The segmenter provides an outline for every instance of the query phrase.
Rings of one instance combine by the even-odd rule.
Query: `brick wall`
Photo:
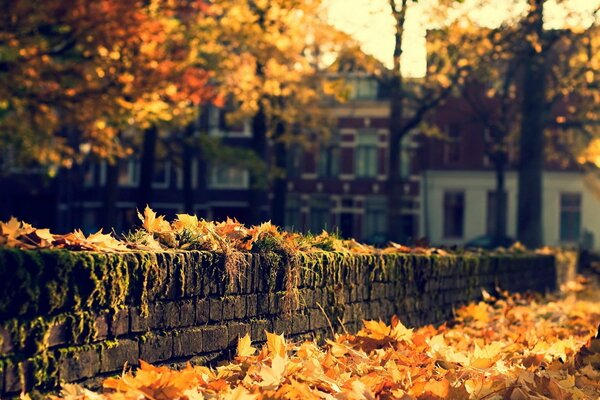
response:
[[[324,338],[343,325],[349,331],[360,329],[362,319],[380,319],[387,321],[396,313],[404,323],[412,326],[441,322],[451,317],[453,306],[480,298],[482,286],[492,292],[497,285],[511,291],[535,290],[548,291],[556,288],[556,269],[553,257],[528,255],[456,256],[387,255],[383,256],[345,256],[331,253],[310,256],[296,269],[299,303],[290,318],[284,311],[284,295],[289,265],[284,265],[276,255],[264,256],[249,253],[237,262],[243,267],[234,282],[229,280],[223,255],[204,252],[183,252],[108,254],[60,251],[26,251],[0,249],[0,391],[2,398],[18,395],[22,389],[48,391],[54,390],[60,382],[85,382],[93,385],[103,377],[120,373],[124,365],[135,366],[140,358],[151,363],[181,364],[187,361],[207,363],[233,355],[238,336],[250,333],[254,341],[265,340],[265,330],[283,333],[292,338]]]

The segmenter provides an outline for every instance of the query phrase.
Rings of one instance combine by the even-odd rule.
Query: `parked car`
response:
[[[500,247],[509,248],[517,242],[516,239],[507,236],[502,238],[499,240],[495,240],[495,237],[492,235],[481,235],[470,240],[465,243],[464,248],[471,248],[494,249]]]

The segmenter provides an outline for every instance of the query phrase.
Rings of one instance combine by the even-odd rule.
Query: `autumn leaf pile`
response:
[[[61,248],[73,250],[111,251],[145,250],[158,251],[171,249],[233,252],[266,252],[284,249],[287,253],[330,251],[351,254],[387,254],[391,253],[446,254],[444,250],[432,248],[416,247],[409,247],[391,242],[386,249],[378,249],[372,246],[360,243],[352,239],[344,240],[325,231],[317,235],[306,235],[283,231],[269,222],[257,226],[247,227],[232,218],[222,222],[207,221],[189,214],[177,214],[177,218],[171,223],[146,206],[143,213],[137,212],[142,226],[118,239],[112,234],[104,234],[102,230],[86,236],[80,229],[64,235],[53,234],[47,229],[39,229],[13,218],[6,222],[0,222],[0,246],[27,249],[52,248]]]
[[[431,326],[415,329],[407,328],[395,317],[389,326],[381,321],[364,321],[364,328],[355,335],[341,334],[321,347],[314,342],[290,343],[281,335],[267,333],[265,345],[259,350],[252,346],[249,336],[239,338],[236,357],[231,363],[214,368],[189,365],[181,371],[142,363],[137,372],[125,371],[121,377],[104,380],[102,395],[75,385],[65,385],[60,396],[52,399],[78,400],[175,399],[345,399],[350,400],[371,399],[596,399],[600,394],[600,338],[593,339],[600,321],[600,301],[578,301],[573,298],[546,300],[520,296],[493,298],[486,294],[485,300],[459,309],[455,320],[438,328]]]

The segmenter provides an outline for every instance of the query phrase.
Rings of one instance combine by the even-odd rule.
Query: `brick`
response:
[[[0,354],[4,355],[12,352],[14,348],[14,346],[12,338],[9,331],[3,327],[0,327]]]
[[[94,335],[93,339],[97,341],[105,340],[109,334],[109,314],[106,310],[97,314],[94,321]]]
[[[245,323],[235,322],[230,322],[228,325],[228,347],[236,346],[238,339],[246,335],[246,334],[250,334],[250,325]]]
[[[209,320],[210,310],[210,305],[208,300],[204,299],[197,299],[195,306],[195,325],[203,325],[207,324]]]
[[[100,359],[99,348],[93,347],[94,348],[89,348],[66,351],[62,349],[59,353],[59,379],[66,382],[72,382],[87,378],[91,378],[100,372]]]
[[[9,364],[5,366],[4,375],[4,392],[11,393],[20,392],[22,388],[19,376],[18,364]]]
[[[179,321],[181,327],[188,327],[194,325],[195,317],[195,308],[193,300],[185,300],[180,303],[180,314]]]
[[[64,320],[56,321],[48,327],[47,339],[48,347],[56,347],[68,343],[71,338],[71,324],[69,320],[63,319]]]
[[[251,336],[253,340],[261,341],[266,340],[265,330],[270,332],[273,330],[271,321],[263,319],[258,320],[253,320],[251,323]]]
[[[311,309],[309,313],[309,325],[311,330],[315,330],[325,328],[328,326],[327,320],[325,316],[321,310],[319,309]]]
[[[101,351],[101,367],[100,369],[102,373],[122,371],[126,363],[129,366],[138,365],[139,361],[139,346],[137,341],[126,339],[120,339],[113,345],[103,347]]]
[[[308,315],[300,314],[294,314],[292,317],[292,331],[295,333],[302,333],[308,331],[310,327],[309,319]]]
[[[180,312],[178,303],[174,301],[164,303],[164,328],[169,329],[175,328],[180,326]]]
[[[129,333],[129,309],[120,309],[115,312],[112,316],[110,326],[110,332],[112,336],[120,336]]]
[[[273,333],[282,334],[291,334],[292,332],[292,321],[288,319],[280,318],[276,318],[272,320],[273,329]]]
[[[225,349],[228,345],[228,341],[227,326],[211,326],[203,328],[202,342],[203,346],[203,351],[208,352],[216,351]]]
[[[150,330],[159,329],[165,329],[166,325],[165,318],[165,307],[164,303],[159,302],[149,307],[148,323]]]
[[[150,363],[161,361],[164,361],[172,357],[173,343],[173,337],[168,334],[150,334],[145,341],[140,341],[140,359]]]
[[[259,293],[257,296],[257,315],[265,315],[269,314],[269,294],[267,293]]]
[[[209,300],[210,308],[210,314],[209,316],[211,321],[221,321],[223,317],[223,301],[220,299],[211,299]]]
[[[250,295],[246,296],[246,317],[250,318],[254,317],[258,315],[257,310],[258,312],[258,297],[255,293]]]
[[[234,319],[235,315],[235,299],[238,297],[227,297],[222,300],[222,320],[230,320]]]
[[[283,295],[279,293],[270,293],[269,296],[269,313],[272,314],[278,314],[282,312],[282,297]]]
[[[314,306],[314,290],[312,289],[302,289],[299,294],[300,298],[300,302],[301,306],[308,308],[313,308]]]
[[[236,296],[233,302],[234,304],[234,315],[235,319],[242,319],[246,318],[246,310],[247,312],[246,305],[246,298],[242,296]]]
[[[135,333],[144,332],[149,330],[149,315],[142,316],[140,307],[134,307],[130,309],[130,332]]]
[[[27,392],[31,391],[36,384],[40,385],[46,382],[37,382],[35,375],[35,367],[33,363],[29,360],[26,360],[19,362],[18,366],[21,382],[21,387],[23,391]]]
[[[173,357],[187,357],[201,353],[204,351],[202,346],[203,328],[191,328],[177,333],[173,338]]]

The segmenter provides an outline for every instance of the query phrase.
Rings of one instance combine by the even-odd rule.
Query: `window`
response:
[[[223,136],[223,129],[222,131],[223,124],[222,118],[223,112],[219,109],[215,107],[209,106],[206,111],[207,114],[206,119],[208,127],[208,132],[210,136],[214,136],[216,137]]]
[[[366,240],[372,240],[377,235],[385,235],[387,231],[387,203],[385,198],[381,197],[370,197],[366,199],[365,206],[364,237]]]
[[[84,208],[82,212],[82,228],[83,232],[88,234],[97,232],[100,228],[97,214],[98,214],[98,209],[94,208]]]
[[[82,166],[83,172],[83,181],[84,187],[89,187],[94,186],[95,180],[95,164],[92,163],[88,161],[88,162],[84,163],[83,168]]]
[[[400,166],[400,176],[404,179],[408,179],[412,172],[412,164],[414,157],[415,152],[418,148],[418,144],[416,143],[412,134],[408,134],[402,138],[400,151],[401,155],[400,158],[401,162],[399,168]]]
[[[209,106],[206,111],[207,115],[205,120],[208,125],[208,132],[209,136],[220,137],[252,137],[252,125],[250,119],[245,119],[232,124],[228,123],[227,118],[228,110],[211,106]]]
[[[340,174],[340,154],[339,141],[337,137],[333,137],[329,143],[323,143],[320,148],[317,169],[318,176],[327,178],[336,177]]]
[[[444,146],[444,160],[446,164],[454,165],[460,163],[462,158],[461,149],[461,142],[460,125],[456,124],[449,124],[447,131],[447,140]]]
[[[377,99],[378,89],[378,82],[372,78],[366,77],[362,78],[351,79],[351,99],[357,99],[370,100]]]
[[[288,154],[286,160],[287,166],[286,166],[288,178],[296,178],[301,176],[302,170],[302,161],[303,153],[301,145],[297,144],[292,144],[288,149]]]
[[[152,185],[153,188],[160,188],[164,189],[169,187],[170,181],[170,162],[166,161],[157,161],[154,168],[154,175]]]
[[[122,161],[119,163],[118,180],[118,184],[121,186],[137,186],[139,181],[139,163],[137,159],[128,159]]]
[[[498,206],[497,197],[495,191],[489,191],[487,194],[487,201],[486,224],[486,230],[488,235],[494,235],[496,230],[496,219],[498,211]],[[504,204],[506,210],[507,202],[507,195],[505,191],[503,194]]]
[[[443,206],[443,230],[445,238],[462,238],[464,229],[464,193],[461,191],[448,191],[444,193]]]
[[[235,189],[245,189],[249,188],[249,171],[247,170],[225,165],[215,165],[210,168],[209,181],[209,186],[212,188]]]
[[[560,240],[572,242],[579,241],[581,229],[581,195],[578,193],[561,193],[560,198]]]
[[[377,157],[378,147],[378,135],[376,131],[372,130],[362,130],[358,132],[357,145],[355,152],[355,173],[357,177],[368,178],[376,177],[378,161]]]
[[[317,197],[312,200],[310,208],[310,231],[314,233],[320,233],[323,229],[327,229],[329,222],[330,210],[329,203],[329,199],[325,197]]]
[[[288,195],[286,200],[285,217],[285,224],[286,230],[297,231],[301,229],[301,220],[300,203],[300,199],[296,196],[292,195]]]

